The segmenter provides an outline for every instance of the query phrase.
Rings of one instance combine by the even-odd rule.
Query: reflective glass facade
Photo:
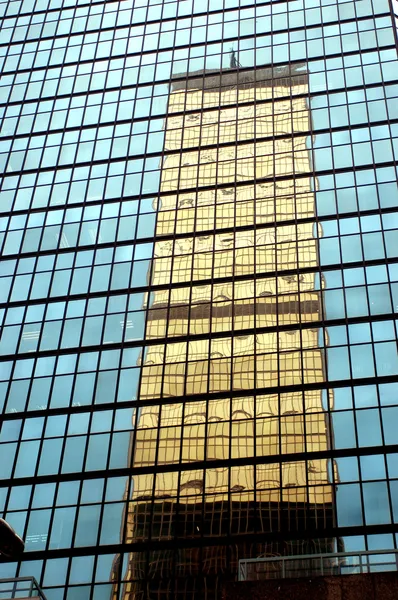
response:
[[[67,0],[13,0],[3,4],[0,46],[3,73],[0,83],[1,245],[0,282],[0,405],[3,415],[0,433],[0,504],[8,521],[27,541],[23,563],[0,563],[0,577],[35,575],[50,600],[217,599],[224,581],[236,578],[240,558],[397,548],[398,523],[398,365],[397,342],[398,285],[398,73],[396,3],[389,0],[179,0],[136,0],[78,3]]]

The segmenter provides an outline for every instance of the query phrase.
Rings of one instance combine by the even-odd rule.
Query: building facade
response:
[[[1,271],[0,405],[3,412],[0,434],[0,501],[5,517],[27,541],[22,563],[0,562],[0,577],[35,575],[50,600],[218,598],[223,583],[237,579],[239,559],[397,548],[398,512],[398,366],[396,317],[398,312],[398,56],[394,3],[389,0],[214,0],[90,2],[15,0],[4,3],[0,39],[2,69],[0,164],[4,173],[0,189]]]

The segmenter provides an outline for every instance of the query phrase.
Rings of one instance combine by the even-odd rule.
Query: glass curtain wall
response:
[[[398,61],[394,3],[389,0],[135,0],[77,3],[70,0],[13,0],[1,4],[0,187],[0,410],[0,505],[6,519],[27,541],[22,563],[0,562],[0,577],[35,575],[50,600],[217,599],[224,581],[236,579],[239,558],[395,548],[398,516],[398,367],[396,318],[398,311]]]

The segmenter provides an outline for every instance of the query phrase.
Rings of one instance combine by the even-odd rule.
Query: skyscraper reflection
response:
[[[134,476],[128,511],[127,542],[160,542],[159,549],[130,554],[124,597],[133,598],[213,598],[223,578],[235,577],[238,559],[268,555],[326,552],[334,550],[334,540],[321,534],[335,522],[329,460],[321,453],[329,448],[330,431],[318,384],[325,381],[325,359],[319,332],[323,311],[318,266],[317,238],[322,232],[316,221],[315,192],[309,136],[311,116],[308,106],[308,77],[304,65],[239,73],[234,52],[230,68],[220,73],[201,71],[186,81],[175,81],[171,86],[165,133],[167,157],[163,158],[150,292],[147,299],[148,314],[146,340],[151,340],[142,357],[141,397],[150,403],[141,409],[134,443],[133,466],[145,472]],[[225,145],[235,141],[245,142],[238,146]],[[160,545],[173,540],[174,547]]]

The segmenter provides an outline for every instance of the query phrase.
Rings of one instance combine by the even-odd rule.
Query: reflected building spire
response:
[[[237,59],[235,50],[232,46],[231,50],[230,59],[230,68],[234,68],[233,69],[237,68],[241,68],[242,66]]]

